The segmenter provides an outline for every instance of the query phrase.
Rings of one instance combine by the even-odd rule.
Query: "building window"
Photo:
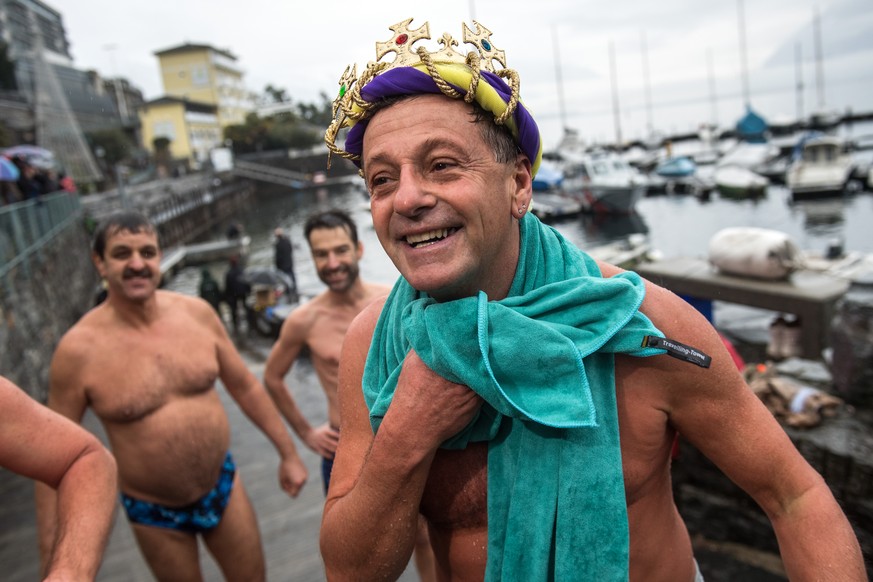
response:
[[[158,121],[153,123],[153,132],[154,138],[166,137],[172,142],[175,138],[175,125],[170,121]]]
[[[207,67],[203,65],[199,65],[192,67],[191,75],[192,79],[192,84],[200,86],[208,86],[210,81],[209,80],[209,73]]]

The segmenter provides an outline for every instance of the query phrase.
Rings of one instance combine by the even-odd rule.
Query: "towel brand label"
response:
[[[670,339],[646,335],[643,340],[642,347],[649,347],[667,350],[667,354],[675,358],[692,363],[704,368],[709,368],[711,364],[711,357],[692,347]]]

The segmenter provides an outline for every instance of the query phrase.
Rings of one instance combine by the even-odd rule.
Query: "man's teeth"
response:
[[[428,244],[432,244],[447,237],[451,230],[443,228],[445,229],[439,229],[414,235],[406,236],[407,243],[414,247],[425,246]]]

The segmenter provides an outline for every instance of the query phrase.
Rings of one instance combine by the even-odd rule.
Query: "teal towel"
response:
[[[411,347],[438,375],[476,391],[486,402],[475,419],[460,433],[442,445],[446,448],[463,448],[470,442],[488,441],[488,580],[627,580],[628,530],[615,395],[613,353],[641,356],[660,354],[665,350],[641,347],[645,335],[663,336],[638,309],[644,297],[644,282],[631,271],[603,279],[595,262],[529,213],[521,222],[521,248],[518,268],[507,299],[489,302],[485,295],[441,303],[414,289],[402,278],[394,285],[377,324],[363,375],[363,390],[375,433],[391,401],[406,353]]]

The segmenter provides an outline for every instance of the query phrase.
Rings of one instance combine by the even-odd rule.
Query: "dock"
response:
[[[251,240],[249,236],[244,236],[240,238],[218,240],[186,245],[182,245],[166,250],[163,254],[161,262],[161,274],[172,273],[185,266],[201,264],[221,260],[226,260],[235,255],[247,255]]]
[[[837,301],[849,289],[850,281],[818,272],[808,271],[796,271],[785,281],[773,281],[722,274],[703,259],[689,258],[675,258],[640,264],[634,269],[643,277],[680,295],[700,299],[724,301],[795,315],[800,318],[802,329],[801,346],[803,358],[820,359],[827,344],[828,332]]]

